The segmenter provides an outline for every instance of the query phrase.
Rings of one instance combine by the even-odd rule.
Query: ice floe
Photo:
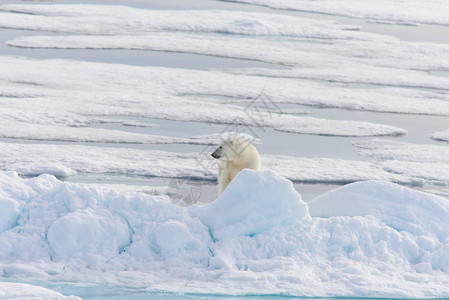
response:
[[[85,128],[65,128],[68,126],[85,126],[93,123],[94,114],[106,116],[116,115],[149,117],[175,120],[214,123],[238,123],[248,126],[254,125],[254,120],[235,105],[223,105],[215,97],[231,97],[235,99],[253,99],[262,89],[271,103],[292,103],[312,106],[414,114],[449,115],[449,102],[446,94],[435,91],[410,91],[403,89],[378,89],[374,88],[354,89],[329,85],[330,82],[437,89],[447,89],[447,78],[432,75],[414,69],[432,70],[449,67],[447,47],[429,44],[410,44],[383,36],[344,30],[349,27],[332,23],[280,15],[223,11],[208,12],[155,11],[113,6],[82,6],[2,5],[3,26],[15,28],[20,24],[28,24],[27,29],[42,29],[68,33],[103,34],[102,36],[43,36],[22,37],[8,42],[9,45],[25,47],[86,48],[127,48],[185,52],[257,60],[300,67],[283,71],[257,70],[239,70],[231,74],[216,71],[196,72],[155,68],[135,68],[56,61],[36,61],[5,58],[4,84],[1,88],[2,102],[16,110],[8,114],[9,120],[24,121],[12,129],[5,125],[4,137],[39,139],[37,131],[47,133],[40,139],[74,141],[123,142],[128,143],[180,142],[180,140],[148,135],[124,134],[119,131],[111,131],[108,138],[101,129]],[[406,130],[390,126],[349,121],[328,120],[283,114],[282,118],[265,118],[263,125],[279,130],[298,133],[345,136],[404,135]],[[329,44],[263,40],[238,36],[208,35],[208,39],[194,34],[152,31],[176,30],[192,32],[192,25],[196,32],[229,32],[252,36],[260,34],[289,35],[306,38],[319,38],[327,40]],[[10,97],[26,98],[33,97],[36,115],[24,116],[24,109],[16,102],[8,101]],[[227,22],[246,23],[240,20],[261,24],[266,32],[262,33],[255,28],[239,31]],[[167,17],[168,12],[189,17],[192,23],[182,25],[172,17]],[[318,32],[304,34],[303,29],[308,28],[331,29],[333,35],[324,36]],[[39,70],[38,79],[30,73],[25,76],[19,71],[26,65],[28,70]],[[90,102],[77,108],[66,106],[66,101]],[[54,77],[69,68],[73,78]],[[42,71],[51,63],[53,67],[42,81]],[[133,21],[122,27],[121,21],[131,17]],[[28,18],[25,23],[17,22],[16,16]],[[84,20],[85,27],[79,27],[79,17]],[[207,105],[207,112],[198,108]],[[116,74],[114,79],[104,73]],[[124,18],[115,18],[119,13]],[[52,123],[63,126],[48,126]],[[52,27],[42,28],[39,24]],[[56,85],[61,88],[49,88]]]
[[[125,193],[84,185],[62,182],[49,175],[28,179],[20,179],[15,172],[0,172],[0,190],[3,198],[7,197],[21,208],[19,213],[1,210],[2,218],[8,217],[15,220],[0,232],[0,254],[1,276],[18,282],[25,276],[28,282],[39,284],[77,281],[77,286],[125,286],[134,290],[235,295],[284,295],[322,297],[331,296],[362,297],[447,297],[449,293],[448,257],[449,202],[444,198],[411,190],[385,181],[369,181],[349,185],[322,195],[308,204],[304,203],[289,181],[270,171],[243,170],[231,183],[225,193],[212,203],[201,206],[181,207],[175,206],[168,197],[129,192]]]
[[[79,6],[43,6],[3,5],[0,9],[24,13],[26,18],[30,18],[27,30],[42,29],[43,25],[46,30],[75,34],[75,36],[41,36],[19,37],[7,42],[10,46],[39,48],[138,49],[183,52],[262,61],[302,67],[307,66],[314,68],[318,66],[331,67],[333,73],[338,72],[347,76],[355,76],[348,64],[364,65],[382,67],[391,67],[412,70],[440,70],[449,69],[448,46],[425,43],[409,43],[387,36],[346,30],[345,25],[337,25],[321,20],[312,20],[300,17],[255,13],[250,14],[252,22],[262,24],[278,38],[286,33],[277,29],[286,25],[284,18],[295,24],[288,27],[300,26],[302,32],[296,32],[294,40],[279,40],[253,38],[257,31],[247,33],[251,36],[234,35],[228,36],[209,34],[207,40],[200,33],[215,32],[217,25],[223,26],[217,33],[232,32],[234,27],[228,24],[221,24],[219,19],[210,20],[210,15],[221,13],[235,19],[242,18],[241,12],[214,11],[209,13],[199,12],[195,20],[189,12],[173,12],[132,9],[137,14],[148,14],[157,16],[162,25],[142,32],[142,23],[154,21],[150,20],[136,22],[130,21],[123,27],[121,23],[130,15],[123,12],[126,8],[115,6],[96,6],[83,12]],[[194,30],[188,30],[186,34],[178,32],[183,30],[173,25],[170,18],[164,16],[169,13],[188,14],[190,20],[197,23]],[[22,25],[16,21],[24,14],[4,13],[3,22],[0,26],[16,28]],[[417,86],[420,78],[425,79],[424,85],[433,78],[437,86],[440,78],[414,72],[410,72],[411,81]],[[387,84],[398,82],[405,84],[407,77],[401,76],[404,72],[393,75],[393,70],[385,69],[385,73],[391,73],[383,81],[390,77],[393,81]],[[123,19],[110,19],[104,16],[108,14],[124,14]],[[87,27],[80,27],[76,21],[78,17],[82,17]],[[122,28],[120,33],[109,29],[112,25]],[[274,20],[269,23],[264,22],[268,15]],[[332,27],[332,34],[323,33]],[[299,38],[309,43],[297,42]],[[93,33],[87,28],[96,28]],[[71,23],[63,19],[70,18]]]
[[[265,6],[280,9],[303,11],[325,14],[329,14],[357,18],[367,19],[371,21],[404,24],[408,25],[421,23],[428,24],[449,25],[449,17],[445,12],[449,10],[449,4],[443,0],[431,0],[423,1],[417,0],[407,1],[405,8],[404,3],[392,0],[383,0],[375,3],[368,0],[361,1],[353,0],[347,0],[335,2],[330,0],[322,0],[318,1],[302,0],[297,1],[283,0],[279,1],[275,0],[225,0],[231,2],[239,2]]]
[[[306,87],[293,80],[226,74],[219,72],[131,66],[59,60],[36,60],[17,57],[2,57],[2,68],[0,72],[0,89],[8,90],[8,97],[0,97],[0,102],[6,109],[0,113],[4,124],[1,128],[0,135],[10,137],[22,138],[27,135],[36,139],[60,139],[67,132],[65,140],[78,140],[87,139],[111,142],[115,140],[119,142],[154,141],[154,136],[111,131],[109,138],[102,129],[83,128],[86,124],[90,124],[99,117],[126,116],[210,123],[239,124],[246,126],[264,126],[278,130],[297,133],[345,136],[361,136],[404,135],[407,131],[397,127],[360,121],[340,120],[333,120],[293,115],[284,115],[272,118],[275,114],[261,114],[257,108],[259,104],[270,105],[275,102],[292,101],[301,94],[310,105],[323,105],[321,99],[315,99],[307,92],[321,91],[321,97],[340,105],[348,99],[343,89],[340,96],[330,88],[325,92],[323,85],[305,83]],[[254,98],[253,105],[248,107],[218,103],[203,97],[196,97],[192,95],[221,95],[219,94],[248,99]],[[262,89],[267,92],[267,98],[256,100]],[[166,137],[156,137],[163,143]],[[172,143],[177,139],[168,138]],[[259,123],[256,119],[263,119]]]
[[[86,49],[137,49],[195,53],[221,57],[255,60],[299,67],[292,70],[271,70],[265,69],[247,70],[233,70],[232,73],[262,76],[316,80],[332,82],[369,84],[383,86],[425,88],[447,90],[449,78],[431,75],[426,72],[411,69],[416,68],[431,69],[449,67],[447,52],[449,48],[440,47],[439,51],[430,51],[431,45],[423,45],[419,46],[409,43],[406,48],[401,42],[389,42],[387,46],[382,42],[374,40],[369,46],[349,43],[333,45],[310,45],[294,42],[278,42],[274,44],[268,41],[250,39],[212,36],[205,40],[202,36],[174,33],[153,33],[152,35],[136,36],[41,36],[21,37],[7,42],[8,45],[31,48]],[[441,107],[444,114],[447,110],[447,101],[438,101],[446,98],[442,95],[427,93],[429,98],[428,102],[436,102],[428,107]],[[410,110],[417,106],[422,108],[422,103],[410,104]],[[421,102],[425,100],[422,92],[413,97],[420,96]],[[350,53],[353,57],[343,53],[343,50]],[[386,91],[391,94],[395,95],[395,91]],[[374,60],[373,55],[378,56],[378,60]],[[354,52],[360,53],[356,58]],[[442,110],[434,108],[434,112]]]
[[[353,144],[358,148],[356,152],[360,155],[373,157],[384,160],[394,160],[433,163],[449,164],[449,147],[445,145],[416,144],[392,140],[370,139],[368,140],[353,142]]]
[[[75,127],[56,125],[53,126],[45,124],[45,125],[29,123],[0,121],[1,130],[0,131],[0,137],[5,138],[33,140],[57,141],[72,142],[109,143],[158,144],[169,144],[173,143],[184,144],[207,144],[209,140],[203,140],[199,137],[191,138],[179,138],[166,136],[134,133],[117,130],[110,130],[98,128],[91,128]]]
[[[188,32],[270,36],[290,36],[305,37],[314,36],[318,38],[345,38],[345,33],[339,29],[357,29],[358,26],[342,25],[329,21],[318,21],[310,19],[300,19],[295,17],[275,14],[217,10],[150,10],[133,8],[125,6],[105,5],[33,5],[7,4],[0,6],[0,10],[4,12],[0,21],[0,27],[22,29],[91,34],[102,34],[106,32],[110,35],[130,34],[137,35],[158,31],[181,31]],[[346,38],[351,38],[351,34],[346,32]]]
[[[26,5],[2,5],[0,10],[13,12],[4,12],[0,26],[11,28],[22,28],[32,30],[44,30],[72,34],[76,36],[43,36],[19,37],[7,42],[8,45],[23,47],[61,48],[138,49],[183,52],[256,60],[267,62],[302,66],[333,65],[344,65],[356,62],[377,66],[396,67],[412,70],[420,69],[435,70],[448,69],[448,46],[428,43],[415,43],[405,42],[389,36],[349,30],[350,26],[337,24],[322,20],[314,20],[306,18],[273,14],[232,12],[228,11],[169,11],[136,9],[117,6],[93,6],[83,10],[83,6],[73,5],[56,6]],[[190,29],[185,29],[173,23],[172,17],[179,14],[196,24]],[[256,26],[252,29],[244,23],[262,24],[266,31],[273,35],[270,39],[256,38],[260,34]],[[245,29],[239,32],[234,25],[228,23],[238,19]],[[136,21],[135,14],[151,15],[147,19]],[[82,18],[85,26],[79,27],[78,18]],[[122,14],[122,18],[108,18],[108,14],[115,16]],[[223,19],[213,14],[221,14],[228,20],[223,23]],[[204,34],[214,32],[220,34],[207,34],[208,39],[204,39]],[[158,22],[161,26],[154,26],[148,23]],[[238,35],[223,35],[223,33],[238,33]],[[131,9],[133,13],[125,13],[126,9]],[[18,22],[18,18],[27,18],[22,22]],[[285,34],[291,39],[282,39]]]
[[[19,37],[5,42],[11,46],[29,48],[88,49],[127,49],[181,52],[259,61],[290,66],[296,66],[302,68],[293,72],[279,72],[278,76],[303,77],[310,73],[310,79],[321,79],[320,74],[325,79],[337,81],[341,77],[342,82],[348,81],[352,82],[356,81],[367,82],[375,84],[424,87],[443,89],[447,89],[447,78],[429,75],[415,70],[437,70],[449,68],[448,46],[425,43],[411,43],[376,35],[367,36],[366,41],[339,41],[335,39],[329,39],[327,43],[318,43],[311,41],[307,43],[301,43],[297,41],[277,41],[263,40],[238,36],[220,36],[212,35],[205,39],[200,35],[168,32],[156,32],[138,36],[128,35],[113,35],[31,36]],[[353,71],[354,65],[363,70],[357,78],[358,73]],[[275,76],[278,72],[267,72],[266,76]],[[367,76],[369,74],[376,76],[371,79]],[[357,38],[356,31],[353,39]],[[304,67],[312,68],[303,70]]]
[[[357,153],[360,155],[373,157],[382,160],[383,169],[394,174],[411,176],[417,180],[424,180],[423,182],[439,186],[449,186],[449,147],[445,145],[416,144],[389,140],[372,139],[370,140],[354,142],[353,144],[357,147]]]

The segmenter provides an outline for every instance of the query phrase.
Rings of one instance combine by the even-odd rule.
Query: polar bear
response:
[[[239,137],[230,137],[223,141],[211,155],[213,157],[220,160],[218,170],[218,175],[219,195],[223,192],[232,180],[242,169],[247,168],[255,170],[260,170],[260,157],[256,148],[246,139]]]

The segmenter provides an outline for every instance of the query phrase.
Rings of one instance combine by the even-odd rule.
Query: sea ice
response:
[[[418,162],[428,163],[449,164],[449,147],[446,145],[417,144],[391,140],[372,139],[368,140],[353,142],[353,145],[357,147],[357,152],[359,155],[373,157],[384,160],[394,160]]]
[[[372,139],[363,141],[353,142],[357,149],[358,155],[373,157],[381,160],[385,171],[400,175],[407,175],[418,180],[423,180],[424,182],[439,186],[445,186],[449,185],[449,148],[445,145],[416,144],[404,142],[389,140]]]
[[[246,171],[238,175],[239,179],[231,182],[232,187],[226,189],[220,197],[213,202],[206,206],[198,208],[194,213],[210,228],[211,234],[214,239],[222,239],[244,235],[255,235],[268,229],[274,226],[280,226],[288,224],[295,220],[300,220],[308,216],[307,206],[303,201],[298,201],[301,197],[294,189],[291,182],[269,171],[264,171],[255,177],[254,172]],[[260,202],[264,198],[277,200],[269,202]],[[261,186],[265,186],[267,189],[257,189]],[[283,197],[279,197],[282,193]]]
[[[10,299],[23,300],[81,300],[81,298],[74,296],[65,296],[57,292],[38,286],[22,283],[4,282],[0,282],[0,299],[4,299],[6,300]]]
[[[449,25],[449,17],[445,12],[449,10],[449,4],[443,0],[427,0],[423,1],[417,0],[407,1],[406,5],[402,2],[391,0],[382,0],[375,3],[369,0],[358,1],[356,0],[346,0],[335,2],[331,0],[322,0],[318,1],[302,0],[297,1],[283,0],[279,1],[275,0],[225,0],[231,2],[237,2],[248,3],[270,7],[278,9],[294,10],[336,15],[357,18],[367,19],[371,21],[405,24],[408,25],[423,23],[428,24]]]
[[[37,176],[43,174],[50,174],[61,178],[65,177],[69,177],[77,174],[76,171],[63,165],[59,163],[48,163],[48,162],[40,164],[41,163],[35,163],[29,162],[23,163],[17,162],[19,163],[6,165],[4,170],[9,170],[18,172],[21,176]]]
[[[251,75],[328,81],[332,82],[373,84],[377,85],[437,89],[447,90],[448,78],[435,76],[423,71],[437,69],[449,68],[448,51],[448,46],[422,43],[410,43],[375,35],[366,37],[366,41],[357,41],[357,31],[354,35],[354,40],[341,42],[335,39],[329,39],[329,43],[298,43],[298,41],[278,41],[274,43],[268,40],[251,39],[238,36],[226,37],[213,35],[205,39],[200,35],[164,32],[157,32],[138,36],[91,36],[76,35],[72,36],[40,36],[18,37],[5,43],[10,46],[29,48],[86,49],[127,49],[164,51],[199,54],[240,59],[254,60],[293,67],[293,70],[276,70],[262,69],[250,70],[242,69],[232,70],[233,73]]]
[[[267,36],[314,36],[324,38],[341,37],[345,35],[340,29],[357,29],[357,26],[343,25],[330,21],[321,21],[276,14],[235,11],[219,10],[152,10],[132,8],[127,6],[107,5],[33,5],[8,4],[0,6],[0,10],[4,12],[0,21],[0,27],[34,30],[52,31],[83,34],[102,34],[106,32],[111,35],[129,34],[134,35],[140,35],[157,31],[174,31],[248,35]],[[347,38],[351,36],[350,32],[345,34]]]
[[[41,171],[52,172],[56,175],[61,175],[59,169],[54,169],[50,166],[60,166],[81,174],[111,174],[116,175],[162,177],[175,178],[189,176],[198,179],[215,180],[218,166],[216,161],[210,155],[212,148],[207,147],[199,153],[182,153],[133,149],[76,145],[0,143],[0,150],[3,154],[0,158],[0,166],[5,169],[19,172],[26,171],[20,175],[39,175]],[[374,179],[378,180],[382,179],[404,184],[418,184],[416,178],[408,176],[406,173],[402,175],[386,171],[382,163],[325,158],[305,158],[277,155],[262,155],[262,168],[273,170],[293,181],[301,182],[332,183],[347,183],[356,181]]]
[[[436,140],[444,141],[449,142],[449,129],[441,132],[437,132],[433,134],[432,135],[431,137]]]
[[[307,204],[302,201],[290,182],[271,171],[243,170],[216,201],[202,206],[181,207],[174,205],[167,196],[152,196],[134,192],[122,193],[93,186],[63,182],[47,174],[33,179],[21,179],[15,172],[0,172],[0,189],[2,198],[8,197],[19,204],[20,210],[17,222],[0,234],[0,276],[14,282],[26,281],[35,284],[77,282],[77,286],[125,286],[134,290],[182,293],[284,295],[318,297],[346,297],[443,298],[449,295],[448,243],[449,225],[449,202],[444,198],[411,190],[385,181],[369,181],[352,184],[324,194]],[[10,286],[1,282],[0,293],[7,293]]]
[[[14,143],[0,143],[1,152],[0,165],[3,169],[15,171],[24,176],[34,176],[45,173],[61,177],[73,176],[77,173],[84,174],[104,174],[134,176],[177,178],[189,176],[196,179],[215,180],[217,167],[216,161],[209,155],[214,147],[207,147],[199,153],[181,153],[161,151],[75,145],[28,144]],[[274,170],[283,176],[295,182],[330,183],[336,183],[341,184],[364,180],[386,180],[402,184],[421,186],[427,184],[435,184],[441,186],[448,185],[449,168],[447,161],[447,147],[435,145],[421,145],[394,141],[374,140],[353,143],[358,147],[358,154],[365,156],[373,156],[380,161],[361,161],[326,158],[305,158],[277,155],[262,155],[262,165],[264,169]],[[136,189],[158,194],[167,193],[166,189],[150,189],[141,187]],[[220,139],[215,135],[201,137],[207,141],[217,143]],[[121,190],[136,190],[135,186],[127,188],[122,187]]]
[[[426,72],[449,68],[448,46],[425,43],[407,43],[391,37],[345,30],[348,26],[328,22],[283,15],[226,11],[197,11],[193,12],[149,10],[111,6],[91,6],[87,9],[81,5],[2,5],[0,9],[4,10],[1,26],[14,28],[26,26],[31,30],[41,29],[76,34],[72,36],[40,36],[20,37],[7,42],[11,46],[25,47],[143,49],[194,53],[224,57],[257,60],[291,66],[293,70],[233,70],[234,76],[212,71],[196,73],[177,70],[176,81],[173,75],[163,76],[161,69],[153,69],[163,80],[156,79],[144,81],[150,91],[133,91],[138,94],[153,94],[153,105],[156,98],[168,96],[158,94],[162,84],[164,94],[168,93],[173,101],[177,99],[176,109],[171,107],[167,99],[165,110],[157,110],[150,116],[188,121],[194,120],[202,122],[230,122],[235,120],[224,119],[223,113],[211,114],[215,111],[232,109],[229,105],[216,107],[217,103],[213,96],[233,97],[239,99],[252,99],[262,90],[274,103],[293,103],[313,106],[412,114],[449,115],[448,96],[437,91],[447,89],[449,79]],[[284,124],[265,124],[281,130],[312,134],[341,135],[344,128],[358,128],[354,134],[348,131],[347,135],[366,136],[365,127],[354,123],[345,125],[337,133],[338,124],[314,121],[319,130],[310,128],[310,119],[288,119],[286,114]],[[181,106],[192,104],[196,108],[199,100],[194,96],[203,96],[203,103],[207,99],[210,117],[206,120],[203,116],[192,111],[182,111]],[[349,89],[333,85],[329,86],[329,82],[367,84],[366,89]],[[128,115],[150,114],[134,103],[128,102]],[[127,78],[107,85],[123,85],[122,90],[130,91],[130,86],[122,83],[137,75],[137,71],[126,72]],[[98,103],[95,112],[106,115],[119,114],[119,112]],[[272,39],[253,38],[259,35],[291,36],[273,43]],[[404,131],[392,133],[390,129],[374,130],[372,135],[386,135],[404,134]],[[18,96],[9,85],[2,88],[4,95]],[[370,85],[399,87],[403,89],[386,89],[368,88]],[[246,116],[233,111],[226,114],[243,120]],[[207,39],[193,32],[189,26],[193,26],[196,32],[209,33]],[[409,87],[431,89],[428,91],[404,90]],[[239,34],[228,36],[212,33],[230,32]],[[179,20],[188,17],[189,23],[183,24]],[[298,42],[297,38],[306,39],[307,43]],[[79,27],[80,17],[86,26]],[[22,88],[20,96],[28,94]],[[155,87],[150,82],[157,82],[159,86]],[[22,22],[18,22],[18,18],[27,18]],[[46,106],[55,109],[56,104]],[[180,17],[174,21],[173,14]],[[258,23],[261,26],[246,26]],[[125,26],[121,23],[129,19]],[[147,73],[147,78],[155,77]],[[49,94],[40,92],[36,95]],[[336,128],[331,130],[322,127]]]
[[[305,104],[323,106],[323,100],[334,107],[346,106],[347,99],[355,99],[341,88],[340,93],[328,87],[326,91],[323,85],[309,83],[301,84],[296,80],[227,74],[216,71],[198,71],[166,68],[144,67],[57,60],[38,60],[16,57],[2,57],[2,68],[0,72],[0,90],[4,88],[8,91],[8,97],[0,97],[0,102],[5,109],[0,112],[1,117],[0,136],[14,138],[110,142],[137,142],[141,143],[194,142],[170,137],[134,134],[118,130],[113,131],[84,127],[96,121],[99,116],[126,116],[210,123],[239,124],[243,126],[263,126],[277,130],[297,133],[344,136],[365,136],[404,135],[407,131],[394,126],[347,120],[333,120],[295,115],[261,114],[257,105],[269,105],[276,102],[289,102],[301,95],[308,95]],[[246,107],[219,103],[194,95],[227,95],[245,100],[254,99],[252,105]],[[267,100],[256,98],[260,93],[263,86]],[[374,98],[365,93],[359,97]],[[313,95],[318,96],[317,90],[322,94],[315,100]]]
[[[33,30],[43,30],[75,34],[74,36],[42,36],[20,37],[6,43],[20,47],[141,49],[198,53],[203,54],[247,59],[292,65],[317,67],[315,65],[341,65],[349,69],[347,63],[359,62],[364,64],[413,70],[419,69],[440,70],[448,67],[447,45],[405,42],[386,35],[371,34],[349,29],[358,29],[353,27],[322,20],[314,20],[301,17],[275,14],[253,13],[246,13],[234,11],[173,11],[137,9],[118,6],[89,6],[88,10],[78,5],[51,6],[33,5],[2,5],[0,10],[5,10],[0,26]],[[185,18],[192,24],[182,24],[177,21]],[[209,33],[239,33],[228,36]],[[276,37],[276,43],[271,39],[266,39],[267,34]],[[137,22],[136,15],[148,15]],[[78,23],[80,17],[86,26],[80,27]],[[172,17],[178,14],[178,20],[174,23]],[[109,13],[120,18],[108,18]],[[307,42],[298,44],[298,39]],[[258,31],[262,26],[265,33]],[[204,40],[204,34],[208,34],[208,38]],[[247,26],[250,24],[259,24],[256,26]],[[21,18],[25,19],[21,22],[17,22]],[[125,13],[128,9],[133,12]]]

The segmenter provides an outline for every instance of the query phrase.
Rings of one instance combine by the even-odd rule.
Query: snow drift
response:
[[[26,284],[20,283],[0,282],[0,299],[5,299],[28,300],[81,300],[81,298],[73,296],[64,296],[61,294],[45,288],[37,286]]]
[[[0,238],[0,276],[11,281],[27,281],[39,286],[49,282],[75,282],[79,285],[124,286],[147,291],[234,294],[274,294],[321,297],[327,296],[370,297],[449,297],[449,201],[440,197],[415,191],[385,181],[369,181],[352,184],[324,194],[306,204],[289,181],[270,171],[243,170],[218,199],[204,206],[178,207],[167,196],[156,196],[63,182],[50,175],[44,175],[29,179],[22,179],[14,172],[0,172],[1,229]]]

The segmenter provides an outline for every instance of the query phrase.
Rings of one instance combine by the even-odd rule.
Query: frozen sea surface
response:
[[[325,1],[195,1],[100,1],[66,0],[55,2],[4,1],[0,7],[0,153],[0,179],[2,218],[0,276],[13,284],[32,284],[23,290],[58,299],[65,297],[38,286],[85,298],[118,299],[209,297],[214,294],[334,297],[447,297],[447,199],[415,191],[420,189],[449,198],[448,132],[449,128],[449,47],[446,5],[443,1],[412,1],[398,10],[396,1],[382,0],[382,5],[344,0],[335,5]],[[216,199],[216,165],[209,155],[227,131],[236,131],[254,136],[262,157],[263,171],[258,176],[248,175],[226,196]],[[347,183],[374,180],[335,189]],[[11,291],[11,286],[2,285],[0,291]],[[413,187],[414,191],[387,182]],[[228,207],[239,207],[239,215]],[[280,186],[269,188],[274,181]]]

